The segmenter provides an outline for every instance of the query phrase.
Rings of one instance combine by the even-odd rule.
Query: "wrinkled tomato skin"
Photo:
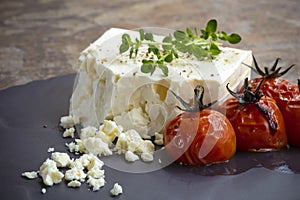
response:
[[[266,96],[274,99],[279,108],[282,113],[285,123],[288,140],[288,144],[295,146],[300,146],[300,116],[299,101],[300,94],[299,89],[297,85],[286,80],[282,78],[267,78],[263,83],[261,89],[262,93]],[[256,89],[262,79],[260,78],[255,78],[249,81],[249,85]]]
[[[281,78],[269,78],[265,79],[260,89],[265,96],[272,98],[278,103],[279,108],[281,108],[280,102],[277,101],[279,100],[289,100],[293,99],[297,96],[299,95],[299,90],[297,84],[292,83],[285,79]],[[254,91],[262,80],[262,78],[254,78],[249,81],[249,86],[251,86]],[[241,87],[240,92],[244,91]]]
[[[285,128],[285,124],[283,119],[282,114],[279,109],[274,100],[270,98],[266,98],[262,97],[260,101],[254,104],[240,104],[236,98],[232,98],[228,99],[225,103],[225,108],[226,116],[231,123],[235,131],[237,140],[237,151],[270,151],[282,148],[287,146],[287,137]],[[265,115],[258,109],[256,104],[261,104],[267,107],[272,117],[272,119],[277,125],[277,129],[273,131],[272,130],[268,121]]]
[[[286,106],[281,109],[285,122],[288,140],[288,142],[290,145],[300,147],[300,95],[299,97],[291,100],[285,100],[285,102],[281,102],[284,100],[280,100],[280,104]]]
[[[180,163],[188,165],[205,165],[227,161],[235,154],[236,148],[236,138],[233,127],[224,115],[214,110],[204,110],[200,112],[184,112],[180,114],[169,123],[164,134],[164,142],[166,151],[170,157]]]

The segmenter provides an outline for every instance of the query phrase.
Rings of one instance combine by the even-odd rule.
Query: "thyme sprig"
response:
[[[144,46],[148,47],[147,59],[143,59],[142,62],[141,71],[144,73],[150,73],[151,76],[157,68],[161,69],[164,75],[167,76],[169,71],[165,63],[171,63],[174,58],[178,58],[178,52],[184,53],[195,56],[198,60],[212,59],[220,53],[221,51],[219,47],[223,44],[217,41],[221,40],[229,42],[231,44],[236,44],[240,42],[241,38],[238,34],[234,33],[228,35],[226,32],[222,31],[221,32],[217,31],[217,22],[214,18],[207,23],[207,24],[205,29],[200,29],[200,34],[197,28],[191,29],[187,28],[186,31],[176,31],[171,35],[165,36],[161,42],[155,41],[152,33],[145,32],[142,28],[139,31],[139,38],[131,39],[130,35],[126,33],[122,35],[122,42],[120,46],[119,50],[121,54],[129,51],[129,58],[132,59],[137,57],[140,47]]]

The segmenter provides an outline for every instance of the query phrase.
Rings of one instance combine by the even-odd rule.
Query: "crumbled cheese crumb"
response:
[[[158,145],[163,145],[163,134],[157,133],[156,131],[155,136],[155,138],[154,143]]]
[[[149,162],[153,161],[153,154],[149,153],[143,153],[142,152],[141,157],[144,162]]]
[[[47,151],[49,153],[54,152],[54,148],[53,147],[49,147]]]
[[[90,137],[94,137],[96,134],[97,129],[95,127],[89,126],[88,127],[82,128],[80,133],[80,137],[81,139],[85,139]]]
[[[85,148],[82,142],[83,141],[79,139],[75,139],[75,142],[72,142],[68,144],[66,142],[66,145],[71,153],[79,154],[80,153],[84,153],[86,149]]]
[[[53,186],[51,185],[59,183],[63,180],[62,179],[64,176],[58,169],[56,165],[56,162],[50,159],[47,159],[41,166],[39,171],[39,175],[42,177],[44,184],[48,186]]]
[[[72,180],[74,181],[70,181],[67,185],[69,187],[75,187],[73,188],[77,187],[80,187],[81,186],[81,182],[77,180]]]
[[[119,136],[119,134],[124,130],[122,130],[123,128],[117,125],[115,121],[108,120],[104,120],[104,122],[99,128],[99,130],[106,134],[106,135],[111,138],[109,139],[112,141],[117,137],[115,136]]]
[[[102,169],[98,167],[93,167],[92,169],[87,172],[87,177],[90,177],[98,179],[99,178],[104,177],[104,170],[100,170]]]
[[[127,151],[125,154],[125,160],[130,161],[128,162],[133,162],[137,160],[139,160],[139,156],[130,151]]]
[[[105,181],[103,177],[102,177],[98,179],[91,177],[89,177],[87,181],[87,183],[91,188],[92,186],[92,190],[95,191],[99,190],[99,189],[105,185]]]
[[[73,180],[77,180],[83,182],[84,182],[85,178],[86,178],[86,174],[85,173],[82,169],[75,167],[74,167],[70,169],[65,172],[65,180],[71,181]]]
[[[41,193],[44,194],[47,192],[46,188],[42,188]]]
[[[23,176],[29,179],[34,179],[38,178],[38,172],[36,171],[32,171],[30,172],[23,172],[22,175]]]
[[[139,133],[132,129],[133,130],[129,130],[123,133],[123,132],[119,135],[115,149],[116,150],[120,153],[126,153],[126,151],[130,151],[134,153],[140,154],[145,153],[150,153],[154,152],[154,144],[149,140],[143,140],[139,134]]]
[[[75,129],[72,127],[70,128],[68,128],[64,131],[63,136],[64,138],[69,137],[74,138]]]
[[[123,193],[123,191],[122,186],[117,183],[115,183],[113,187],[110,191],[110,192],[113,196],[117,196]]]
[[[51,159],[55,161],[57,165],[57,167],[67,167],[69,164],[70,166],[71,160],[68,154],[67,153],[55,152],[51,154]]]
[[[86,149],[86,153],[92,153],[92,154],[101,156],[102,155],[107,156],[112,155],[112,151],[109,148],[108,144],[104,142],[103,142],[101,138],[89,137],[90,138],[83,139],[82,142],[84,146]]]
[[[62,117],[61,117],[60,121],[60,125],[64,128],[70,128],[74,126],[75,124],[75,118],[74,120],[73,116],[64,116]]]

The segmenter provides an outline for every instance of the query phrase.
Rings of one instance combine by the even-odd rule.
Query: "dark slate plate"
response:
[[[238,153],[227,163],[205,167],[190,167],[173,164],[159,170],[147,173],[127,173],[105,166],[107,184],[97,192],[88,191],[88,187],[85,183],[78,189],[68,188],[64,182],[47,189],[47,194],[40,194],[43,187],[42,179],[28,180],[20,176],[23,171],[37,170],[44,160],[51,155],[46,151],[50,147],[54,147],[56,151],[66,152],[65,143],[72,140],[61,138],[62,133],[58,125],[60,117],[68,114],[69,99],[72,91],[75,75],[67,75],[44,81],[37,81],[21,86],[15,87],[0,91],[0,132],[2,141],[0,147],[0,178],[0,199],[70,199],[74,200],[91,199],[169,199],[173,200],[180,199],[252,199],[286,199],[293,200],[300,199],[300,148],[285,149],[277,152],[265,153]],[[109,192],[115,182],[119,182],[123,186],[124,192],[121,196],[111,197]],[[47,128],[42,127],[47,124]]]

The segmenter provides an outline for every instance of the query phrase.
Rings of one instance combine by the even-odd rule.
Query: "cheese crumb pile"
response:
[[[51,154],[51,159],[47,158],[45,162],[40,166],[39,171],[26,172],[22,173],[22,176],[32,179],[38,178],[38,174],[42,178],[43,182],[46,186],[52,186],[55,184],[61,183],[63,179],[67,181],[67,187],[80,187],[83,182],[85,182],[91,187],[94,192],[98,190],[105,185],[105,173],[102,168],[104,164],[98,157],[92,154],[84,154],[80,157],[76,159],[71,159],[67,153],[55,152]],[[66,169],[65,173],[61,172],[60,168]]]
[[[105,185],[105,172],[102,168],[104,163],[97,157],[114,155],[112,153],[123,154],[126,161],[133,162],[140,159],[145,162],[149,162],[153,161],[154,145],[150,140],[143,139],[137,131],[133,130],[123,131],[122,127],[117,125],[116,122],[109,120],[104,120],[104,123],[97,128],[90,126],[80,129],[80,139],[76,138],[70,143],[65,143],[69,151],[77,155],[81,154],[80,158],[71,158],[68,153],[60,152],[55,152],[53,147],[48,148],[48,153],[51,153],[51,157],[46,159],[39,168],[39,171],[31,171],[22,173],[23,176],[29,179],[35,179],[40,176],[46,186],[52,186],[61,183],[64,179],[67,183],[67,186],[73,188],[80,187],[85,181],[92,191],[97,191]],[[74,138],[75,134],[75,119],[71,116],[63,116],[60,120],[60,125],[65,129],[62,136],[65,138],[68,137]],[[123,193],[123,188],[116,182],[110,192],[112,196],[117,196]],[[163,142],[163,135],[155,132],[155,139],[154,143],[161,146]],[[46,189],[44,188],[40,191],[44,194],[46,193]]]
[[[68,144],[66,144],[70,152],[77,154],[84,153],[90,153],[97,156],[108,156],[113,155],[113,152],[120,154],[125,154],[125,159],[129,162],[133,162],[140,159],[145,162],[149,162],[153,161],[154,145],[150,140],[144,140],[137,131],[132,129],[125,132],[123,131],[122,127],[117,125],[116,122],[109,120],[104,120],[104,123],[97,128],[95,127],[89,126],[81,129],[80,134],[80,139],[75,139],[75,141]],[[75,130],[73,126],[75,125],[72,116],[65,116],[61,118],[61,127],[70,127],[64,132],[63,137],[74,137]],[[162,146],[163,140],[162,134],[156,133],[155,136],[155,143]],[[116,142],[114,145],[114,140]]]

